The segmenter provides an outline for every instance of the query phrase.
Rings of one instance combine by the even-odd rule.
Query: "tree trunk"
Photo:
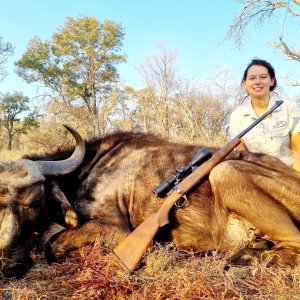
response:
[[[12,136],[9,132],[8,135],[8,144],[7,148],[10,152],[12,149]]]

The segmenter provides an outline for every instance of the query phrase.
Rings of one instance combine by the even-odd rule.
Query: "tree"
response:
[[[216,75],[206,80],[199,85],[187,79],[181,79],[179,84],[175,102],[176,108],[176,118],[173,122],[177,125],[177,130],[176,135],[184,138],[189,141],[212,145],[219,145],[224,143],[226,139],[229,115],[232,110],[243,98],[242,91],[232,76],[230,70],[218,67]]]
[[[63,101],[69,105],[85,104],[91,122],[94,126],[94,134],[99,134],[101,125],[100,111],[106,107],[108,99],[112,91],[114,85],[118,80],[119,76],[116,68],[116,64],[125,61],[125,56],[118,53],[122,45],[122,41],[124,36],[123,28],[119,24],[112,21],[98,22],[94,17],[83,17],[76,19],[68,18],[64,26],[52,35],[52,39],[44,41],[37,38],[31,40],[27,49],[20,60],[16,63],[18,76],[19,75],[29,83],[34,82],[39,82],[49,89],[51,94],[51,98],[59,101]]]
[[[168,137],[171,135],[171,110],[172,100],[176,92],[176,88],[178,81],[178,73],[176,67],[176,60],[178,55],[176,50],[168,50],[163,44],[158,46],[159,53],[150,57],[146,58],[144,63],[140,64],[139,70],[148,88],[147,92],[152,92],[152,101],[155,102],[155,112],[157,116],[157,120],[160,127],[163,128],[163,134]]]
[[[25,96],[20,92],[16,92],[12,94],[8,93],[0,99],[0,103],[1,125],[7,130],[7,146],[8,150],[12,150],[12,143],[13,137],[17,134],[26,134],[29,129],[38,126],[37,116],[37,112],[31,112],[21,120],[19,117],[26,112],[29,111],[29,98]]]
[[[266,0],[239,0],[243,5],[242,9],[236,15],[229,29],[227,36],[228,38],[233,40],[235,44],[240,46],[246,29],[252,21],[258,26],[261,26],[266,20],[276,18],[282,13],[284,20],[282,24],[281,32],[275,35],[274,40],[269,44],[291,59],[300,62],[300,51],[296,49],[292,44],[286,40],[285,33],[285,25],[288,19],[292,19],[293,21],[300,17],[300,0],[276,0],[272,1]],[[300,82],[293,82],[292,85],[296,86],[300,86]],[[299,24],[295,23],[299,26]]]
[[[14,53],[14,48],[11,43],[2,41],[2,37],[0,37],[0,81],[1,81],[6,77],[7,73],[4,66],[7,61],[7,58]]]

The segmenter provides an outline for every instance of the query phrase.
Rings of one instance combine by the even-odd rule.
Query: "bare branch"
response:
[[[290,86],[296,87],[300,87],[300,82],[292,80],[287,74],[284,78],[283,78],[286,83]]]
[[[279,49],[289,57],[300,62],[300,52],[295,50],[295,49],[287,45],[283,39],[282,35],[279,39],[280,43],[278,43],[276,44]]]
[[[294,10],[292,8],[288,3],[279,1],[275,1],[273,4],[273,5],[276,9],[279,8],[284,8],[292,15],[299,18],[300,14],[298,13]],[[300,1],[296,0],[292,2],[297,3],[295,4],[300,5]],[[288,0],[287,2],[289,2]]]
[[[295,9],[293,9],[293,3],[300,6],[300,1],[298,0],[271,1],[261,0],[241,0],[239,1],[245,4],[242,9],[238,12],[228,30],[226,37],[227,39],[231,39],[236,45],[241,46],[242,44],[242,39],[245,33],[247,26],[252,22],[254,22],[256,26],[261,26],[266,19],[269,19],[274,16],[275,12],[280,9],[285,9],[291,16],[295,17],[299,17],[300,13],[297,13]]]
[[[11,43],[7,42],[2,42],[2,38],[0,36],[0,81],[2,81],[5,77],[7,74],[7,73],[4,66],[7,61],[7,58],[14,53],[14,48]]]
[[[284,33],[284,24],[282,24],[282,30],[280,36],[276,39],[274,36],[273,41],[273,42],[269,44],[276,49],[280,50],[283,54],[287,56],[293,60],[300,62],[300,52],[296,50],[291,46],[290,46],[285,42]]]

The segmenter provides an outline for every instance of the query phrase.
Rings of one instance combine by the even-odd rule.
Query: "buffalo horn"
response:
[[[73,153],[68,159],[57,161],[40,161],[38,162],[42,168],[43,170],[43,174],[46,175],[50,175],[54,176],[63,175],[67,174],[75,170],[81,163],[82,162],[85,155],[85,143],[80,135],[76,130],[69,126],[64,124],[64,127],[72,134],[76,141],[76,147]]]

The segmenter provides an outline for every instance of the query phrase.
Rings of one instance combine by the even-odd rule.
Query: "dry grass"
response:
[[[62,264],[47,265],[41,258],[26,277],[18,280],[0,281],[0,299],[14,300],[19,299],[25,300],[42,299],[127,299],[135,300],[142,299],[179,299],[183,300],[192,299],[274,299],[279,300],[300,299],[300,266],[294,269],[286,268],[268,268],[263,265],[253,267],[233,268],[226,272],[222,269],[227,258],[218,254],[210,256],[202,256],[186,252],[180,252],[173,249],[172,245],[162,246],[156,245],[147,255],[140,268],[131,275],[124,274],[112,260],[107,249],[96,246],[82,248],[79,256],[68,259]]]
[[[5,149],[1,149],[0,154],[0,161],[7,160],[15,160],[19,159],[25,154],[24,151],[20,150],[16,150],[10,151]]]

